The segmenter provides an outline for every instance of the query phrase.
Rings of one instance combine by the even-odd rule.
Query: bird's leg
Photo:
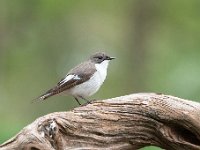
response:
[[[81,104],[78,99],[79,98],[74,97],[78,104],[81,105]]]
[[[79,97],[87,102],[87,104],[91,103],[91,102],[82,96],[79,96]]]

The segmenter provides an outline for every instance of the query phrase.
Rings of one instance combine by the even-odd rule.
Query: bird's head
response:
[[[99,52],[97,53],[96,53],[90,56],[90,60],[94,63],[97,64],[101,64],[103,62],[109,62],[110,60],[115,59],[115,57],[111,57],[106,54],[103,52]]]

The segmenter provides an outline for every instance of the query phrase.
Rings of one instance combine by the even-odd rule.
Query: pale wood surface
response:
[[[158,146],[164,149],[177,150],[200,150],[200,103],[182,99],[168,95],[149,93],[138,93],[105,100],[95,101],[88,105],[79,107],[67,112],[55,112],[39,118],[29,125],[20,131],[17,135],[0,146],[0,150],[10,150],[14,149],[18,150],[55,150],[74,149],[78,150],[87,149],[93,150],[97,149],[122,150],[134,150],[149,145],[153,145]]]

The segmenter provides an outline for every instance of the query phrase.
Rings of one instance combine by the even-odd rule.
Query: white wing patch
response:
[[[73,79],[78,80],[82,79],[77,75],[75,75]]]
[[[58,83],[61,85],[62,85],[67,82],[73,79],[76,80],[80,80],[81,78],[77,75],[67,75],[63,80]]]

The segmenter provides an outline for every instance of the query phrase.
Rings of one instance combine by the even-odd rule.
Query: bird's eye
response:
[[[101,60],[103,57],[101,56],[96,57]]]

